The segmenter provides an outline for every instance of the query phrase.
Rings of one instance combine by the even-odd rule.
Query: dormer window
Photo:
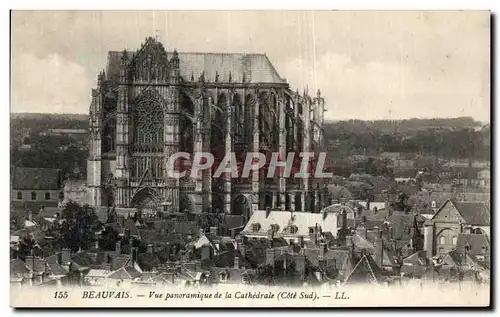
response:
[[[294,225],[292,225],[292,227],[291,225],[289,229],[290,233],[291,234],[296,234],[298,231],[298,227]]]
[[[226,282],[229,277],[229,273],[226,271],[222,271],[219,275],[220,281],[222,282]]]
[[[314,227],[309,227],[309,234],[314,234]]]
[[[253,223],[252,226],[252,230],[253,232],[257,232],[260,231],[261,227],[260,223]]]
[[[279,230],[279,225],[276,224],[272,224],[271,227],[271,229],[273,233],[277,233]]]

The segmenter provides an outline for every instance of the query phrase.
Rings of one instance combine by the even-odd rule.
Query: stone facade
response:
[[[490,233],[489,217],[489,212],[481,213],[477,212],[473,209],[462,207],[465,205],[473,205],[474,207],[479,203],[467,203],[463,202],[457,203],[447,199],[432,218],[427,220],[424,225],[424,249],[430,256],[439,255],[443,255],[455,249],[456,247],[459,234],[470,233],[478,230],[489,237]]]
[[[317,152],[322,142],[322,129],[325,101],[318,91],[315,97],[291,91],[264,54],[227,54],[167,52],[162,43],[152,38],[147,38],[141,48],[135,52],[109,52],[107,69],[98,75],[97,86],[92,92],[92,102],[90,108],[90,147],[87,184],[90,204],[96,206],[115,205],[121,208],[133,208],[171,213],[198,213],[209,211],[250,215],[251,211],[267,207],[291,210],[311,210],[314,200],[314,185],[311,179],[289,181],[283,177],[265,179],[257,174],[247,180],[212,178],[212,170],[203,171],[200,179],[184,178],[179,180],[168,177],[165,168],[166,159],[175,152],[210,152],[221,158],[225,153],[234,152],[238,155],[266,150],[280,153],[284,158],[288,152]]]

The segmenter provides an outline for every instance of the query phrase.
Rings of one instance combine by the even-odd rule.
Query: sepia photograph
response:
[[[12,10],[10,14],[10,303],[11,307],[345,307],[487,307],[491,305],[491,60],[491,11],[368,11],[298,10],[246,11],[36,11]]]

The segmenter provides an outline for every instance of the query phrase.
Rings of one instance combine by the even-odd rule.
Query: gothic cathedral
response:
[[[269,151],[278,152],[284,157],[290,152],[315,152],[321,148],[325,103],[318,90],[314,99],[307,94],[291,91],[286,81],[280,77],[265,54],[189,53],[167,52],[161,42],[148,37],[137,52],[109,51],[106,69],[97,76],[97,88],[93,89],[90,110],[90,136],[87,185],[89,189],[90,206],[115,206],[119,208],[132,208],[147,213],[191,213],[214,212],[230,214],[249,215],[251,211],[268,207],[294,211],[312,211],[315,199],[312,179],[268,178],[254,174],[248,179],[234,179],[212,178],[213,170],[204,170],[201,179],[170,179],[165,172],[165,159],[175,152],[212,152],[217,158],[232,151],[238,156],[247,152]]]

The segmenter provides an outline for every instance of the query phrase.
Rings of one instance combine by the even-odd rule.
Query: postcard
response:
[[[284,11],[11,11],[10,277],[12,307],[489,307],[491,242],[490,11]]]

